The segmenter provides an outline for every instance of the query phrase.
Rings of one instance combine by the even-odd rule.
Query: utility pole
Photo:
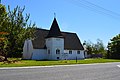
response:
[[[1,4],[1,0],[0,0],[0,4]]]

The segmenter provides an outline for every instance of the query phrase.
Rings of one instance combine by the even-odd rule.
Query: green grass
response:
[[[86,59],[84,60],[77,60],[77,63],[76,62],[76,60],[69,60],[65,61],[67,60],[52,61],[42,61],[28,60],[21,60],[15,63],[9,63],[11,64],[5,63],[5,64],[2,62],[0,62],[0,67],[17,67],[30,66],[44,66],[57,65],[65,65],[74,64],[86,64],[97,63],[101,63],[114,62],[120,62],[120,60],[108,59]]]

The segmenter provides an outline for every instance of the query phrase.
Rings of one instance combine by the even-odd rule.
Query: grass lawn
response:
[[[77,63],[76,62],[76,60],[66,60],[52,61],[43,61],[29,60],[21,60],[17,62],[13,63],[8,63],[10,64],[6,63],[0,62],[0,67],[17,67],[30,66],[44,66],[57,65],[65,65],[74,64],[86,64],[97,63],[101,63],[114,62],[120,62],[120,60],[108,59],[87,59],[83,60],[77,60]]]

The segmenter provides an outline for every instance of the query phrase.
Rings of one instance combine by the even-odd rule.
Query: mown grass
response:
[[[44,66],[57,65],[66,65],[75,64],[86,64],[97,63],[101,63],[114,62],[120,62],[120,60],[110,59],[105,59],[99,58],[101,59],[89,59],[81,60],[77,60],[77,63],[76,62],[76,60],[66,60],[52,61],[43,61],[29,60],[19,60],[18,58],[18,61],[14,63],[8,63],[0,62],[0,67],[17,67],[30,66]],[[12,60],[11,58],[10,60]]]

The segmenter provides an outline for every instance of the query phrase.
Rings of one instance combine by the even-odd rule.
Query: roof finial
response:
[[[54,11],[54,18],[56,18],[56,13]]]

